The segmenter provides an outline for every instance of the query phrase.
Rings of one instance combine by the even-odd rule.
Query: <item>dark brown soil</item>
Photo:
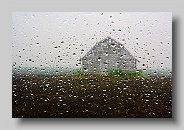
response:
[[[46,75],[12,75],[12,117],[15,118],[51,118],[65,117],[72,118],[88,117],[103,118],[172,118],[172,87],[171,78],[154,78],[126,79],[115,77],[87,76],[68,76],[56,75],[52,76]]]

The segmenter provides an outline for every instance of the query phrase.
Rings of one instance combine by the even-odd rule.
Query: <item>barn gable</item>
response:
[[[108,37],[104,39],[97,43],[80,59],[82,64],[82,69],[90,72],[97,73],[101,73],[106,74],[111,70],[122,69],[120,70],[127,71],[135,71],[136,69],[136,63],[137,61],[129,51],[120,43],[116,41],[110,37]]]

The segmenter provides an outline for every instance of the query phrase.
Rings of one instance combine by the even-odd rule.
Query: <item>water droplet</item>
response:
[[[105,52],[105,55],[108,56],[108,52]]]
[[[63,23],[67,23],[67,20],[64,20]]]
[[[163,42],[160,42],[161,47],[163,44]]]
[[[106,92],[108,90],[104,89],[103,92]]]
[[[35,15],[33,13],[31,17],[34,18],[35,18]]]

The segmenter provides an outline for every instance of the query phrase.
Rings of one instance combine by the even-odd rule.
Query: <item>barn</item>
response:
[[[108,37],[104,39],[97,43],[79,60],[81,65],[81,69],[85,71],[94,73],[99,74],[107,74],[109,71],[114,70],[121,70],[127,72],[135,72],[136,70],[136,64],[138,61],[122,44],[118,42],[114,39],[110,37]]]

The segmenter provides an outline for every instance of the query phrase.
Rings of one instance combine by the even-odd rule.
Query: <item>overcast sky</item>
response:
[[[78,59],[83,56],[99,41],[109,36],[123,44],[128,51],[139,60],[138,67],[141,69],[145,67],[152,69],[172,69],[172,13],[148,13],[108,12],[38,12],[14,12],[12,15],[12,65],[24,67],[62,67],[77,68],[76,64]]]

